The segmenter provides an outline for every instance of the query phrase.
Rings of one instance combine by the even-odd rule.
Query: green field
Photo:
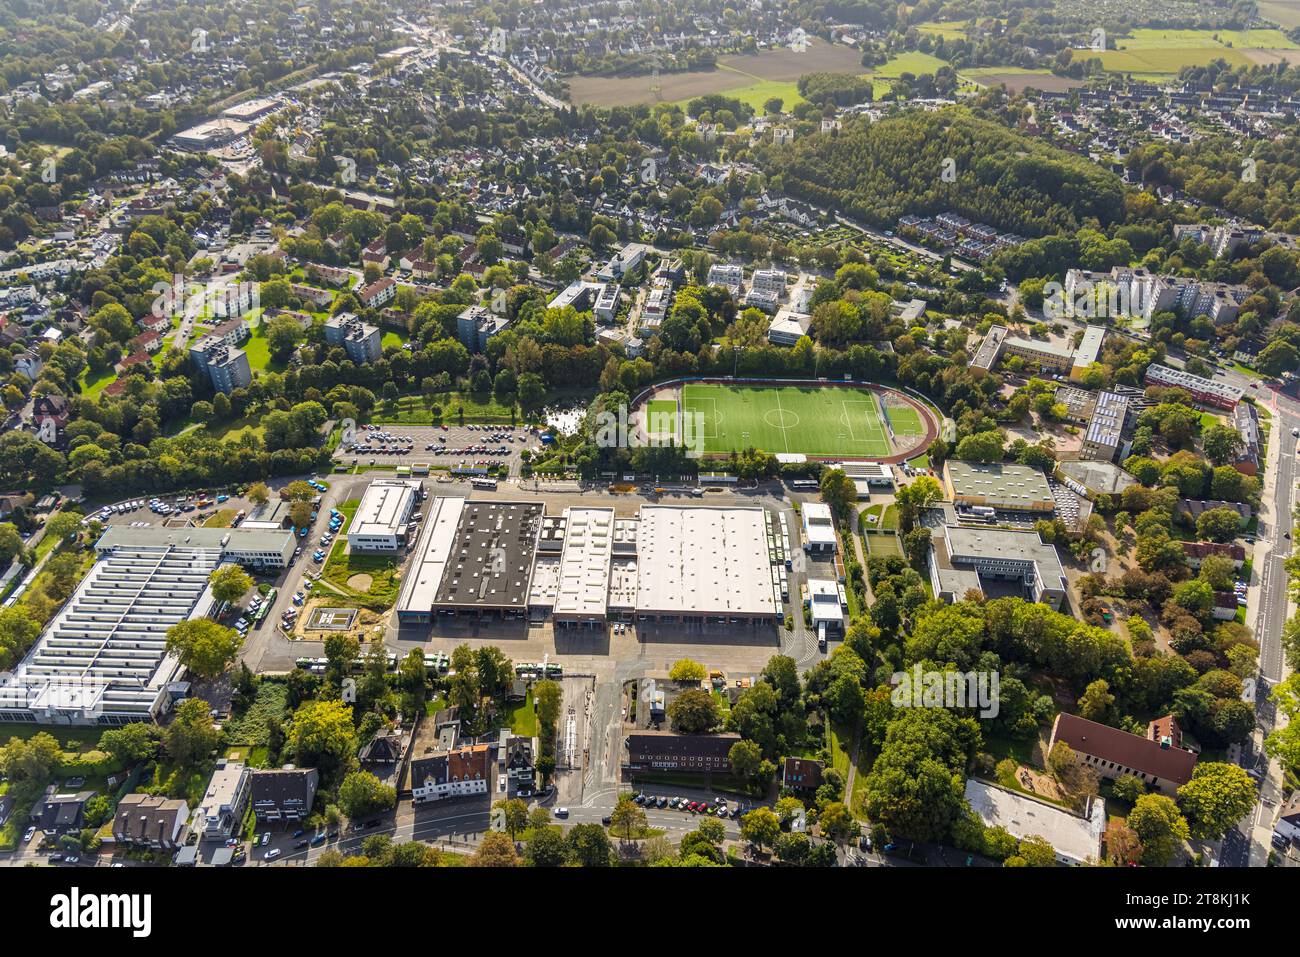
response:
[[[682,403],[687,412],[699,415],[703,430],[704,452],[727,452],[753,447],[772,453],[800,453],[826,456],[881,457],[893,454],[874,393],[863,390],[830,387],[806,388],[791,386],[744,387],[707,383],[690,383],[682,388]],[[925,431],[915,410],[905,410],[898,434],[920,434]]]
[[[1223,59],[1233,66],[1245,66],[1254,63],[1266,64],[1282,59],[1296,59],[1296,54],[1288,54],[1299,46],[1281,31],[1275,29],[1221,30],[1136,29],[1128,35],[1115,38],[1115,49],[1096,54],[1085,51],[1076,51],[1076,58],[1099,58],[1107,71],[1149,75],[1174,75],[1185,66],[1204,66],[1216,59]]]

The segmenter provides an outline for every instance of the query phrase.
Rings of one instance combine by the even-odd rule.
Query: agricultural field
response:
[[[1030,69],[1014,67],[981,67],[962,70],[959,74],[961,78],[982,87],[992,87],[1004,84],[1010,93],[1019,93],[1030,87],[1047,92],[1062,92],[1085,85],[1083,81],[1055,75],[1045,69]]]
[[[1296,4],[1294,0],[1258,0],[1257,6],[1261,16],[1277,23],[1284,29],[1292,29],[1300,26],[1300,4]]]
[[[1086,58],[1098,57],[1107,71],[1156,76],[1174,75],[1185,66],[1204,66],[1216,59],[1222,59],[1234,66],[1276,62],[1283,59],[1300,61],[1300,47],[1280,30],[1268,29],[1242,30],[1196,30],[1134,29],[1130,35],[1116,38],[1116,49],[1094,54],[1087,51],[1079,51],[1075,55]]]
[[[801,101],[794,83],[801,75],[816,72],[862,74],[861,54],[846,46],[829,44],[814,38],[806,51],[796,52],[787,48],[771,49],[755,54],[720,57],[716,69],[660,74],[656,81],[649,75],[618,77],[595,76],[573,77],[568,80],[570,101],[608,107],[660,102],[685,104],[695,97],[717,93],[739,98],[760,110],[764,101],[773,96],[782,97],[787,108]],[[650,89],[657,81],[658,91]]]
[[[744,386],[715,383],[688,383],[682,387],[676,402],[660,394],[646,406],[652,426],[658,426],[678,406],[700,424],[704,454],[731,452],[753,447],[772,453],[800,453],[821,457],[886,458],[917,447],[929,432],[921,410],[892,393],[887,401],[895,437],[892,441],[882,413],[882,394],[863,389],[830,387],[770,386]]]

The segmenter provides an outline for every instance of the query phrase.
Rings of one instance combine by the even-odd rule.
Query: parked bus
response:
[[[816,479],[794,479],[787,482],[791,489],[800,490],[819,490],[820,484]]]
[[[497,490],[498,484],[497,479],[487,478],[474,478],[471,482],[472,488],[487,490]]]

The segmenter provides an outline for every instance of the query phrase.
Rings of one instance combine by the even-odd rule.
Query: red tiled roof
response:
[[[1197,758],[1195,754],[1177,747],[1163,748],[1155,741],[1073,715],[1064,712],[1057,716],[1053,731],[1053,741],[1063,741],[1076,751],[1181,785],[1190,780]]]

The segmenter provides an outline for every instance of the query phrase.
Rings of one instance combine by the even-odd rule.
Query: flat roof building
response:
[[[557,623],[595,623],[605,621],[610,587],[610,574],[613,552],[614,508],[571,508],[566,511],[567,522],[559,572],[560,576],[558,592],[553,608],[553,615]]]
[[[1055,546],[1043,542],[1036,532],[989,527],[946,525],[933,531],[928,566],[935,598],[950,602],[962,600],[968,591],[996,594],[1000,582],[1005,591],[1060,609],[1068,593],[1065,573]]]
[[[836,535],[830,507],[824,503],[808,502],[801,505],[801,518],[803,527],[804,547],[807,552],[834,552],[836,548]]]
[[[945,490],[950,500],[959,505],[988,507],[1007,510],[1052,513],[1055,507],[1054,499],[1044,474],[1041,470],[1017,464],[983,463],[948,460],[943,468]]]
[[[208,615],[214,605],[207,578],[221,564],[241,557],[292,554],[293,542],[291,532],[250,532],[240,535],[241,529],[178,529],[112,526],[96,544],[97,561],[21,662],[0,680],[0,720],[45,724],[116,725],[156,718],[171,708],[173,684],[183,670],[178,660],[165,651],[166,631],[175,623]]]
[[[399,623],[426,623],[432,620],[433,609],[439,585],[452,554],[461,515],[466,502],[464,498],[437,497],[431,500],[414,556],[403,581],[397,605]]]
[[[324,325],[324,333],[327,344],[341,346],[352,361],[358,365],[373,362],[382,356],[382,335],[379,328],[365,322],[354,313],[342,312],[328,318]]]
[[[544,507],[541,503],[466,500],[461,510],[452,548],[434,600],[434,608],[441,613],[522,617],[527,613],[531,569]]]
[[[1104,391],[1099,394],[1082,442],[1081,457],[1085,459],[1114,462],[1123,442],[1122,435],[1129,405],[1128,399],[1124,396],[1110,391]]]
[[[1202,404],[1229,410],[1234,409],[1245,393],[1241,388],[1226,383],[1197,376],[1182,369],[1176,369],[1157,363],[1152,363],[1146,368],[1145,377],[1147,384],[1181,388],[1189,392],[1194,400]]]
[[[837,582],[827,579],[811,579],[807,580],[808,594],[808,601],[814,629],[819,629],[824,625],[828,631],[837,632],[842,631],[844,626],[844,613],[841,605],[839,587]]]
[[[637,614],[640,619],[667,622],[766,622],[775,620],[779,613],[773,592],[765,513],[762,507],[645,505],[641,505],[637,539]]]
[[[775,345],[793,346],[803,337],[807,335],[811,326],[812,316],[787,309],[782,309],[777,312],[768,327],[768,340]]]
[[[419,480],[378,479],[371,481],[362,497],[347,533],[349,548],[355,552],[395,552],[407,543],[410,532],[410,521],[423,492],[423,483]]]
[[[195,812],[195,829],[204,841],[223,841],[233,836],[235,831],[242,823],[243,813],[248,801],[251,785],[251,771],[244,763],[221,760],[208,783],[206,791]]]
[[[1106,825],[1105,800],[1094,797],[1087,800],[1086,814],[1080,815],[1062,807],[973,778],[968,778],[965,790],[966,801],[987,827],[1000,826],[1017,839],[1039,836],[1051,845],[1059,862],[1070,866],[1099,861],[1102,835]]]

